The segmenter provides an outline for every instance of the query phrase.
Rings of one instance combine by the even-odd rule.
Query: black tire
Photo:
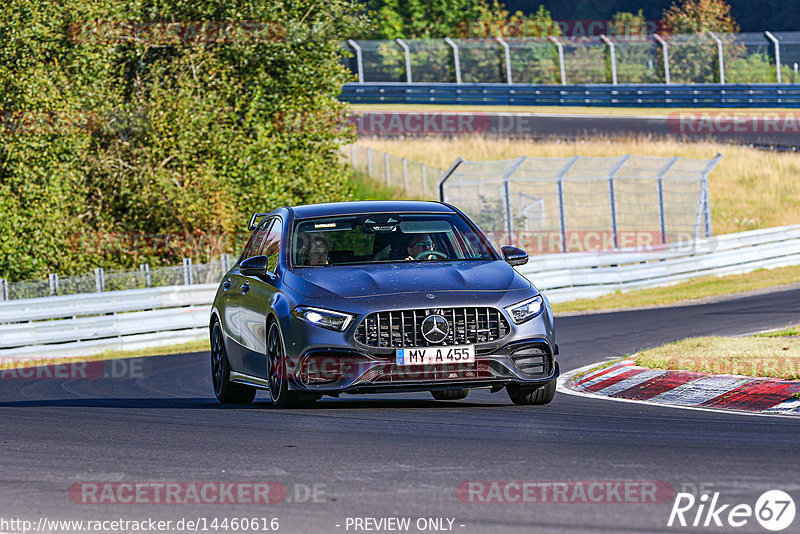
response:
[[[256,393],[256,388],[230,382],[230,366],[224,344],[220,322],[215,320],[211,328],[211,364],[212,384],[216,398],[223,404],[249,404],[254,400]]]
[[[454,389],[450,390],[441,390],[431,391],[432,396],[436,400],[459,400],[463,399],[467,397],[469,393],[469,389]]]
[[[516,405],[544,405],[550,403],[554,397],[556,389],[556,380],[554,379],[544,385],[537,387],[527,387],[516,384],[510,384],[505,387],[510,399]]]
[[[269,385],[269,390],[273,405],[277,408],[307,407],[312,405],[321,397],[313,394],[303,395],[288,389],[285,347],[280,330],[276,322],[271,321],[268,329],[266,354],[267,364],[267,374]]]

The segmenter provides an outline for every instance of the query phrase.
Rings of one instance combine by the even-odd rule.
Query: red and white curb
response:
[[[759,414],[800,415],[800,381],[730,375],[715,375],[706,373],[674,370],[657,370],[636,366],[634,360],[623,360],[601,369],[591,370],[596,364],[572,371],[561,376],[559,380],[559,390],[566,393],[598,397],[631,402],[645,402],[692,409],[725,410]]]

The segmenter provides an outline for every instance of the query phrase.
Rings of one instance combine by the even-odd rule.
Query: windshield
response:
[[[303,267],[400,262],[471,261],[496,259],[485,237],[473,231],[467,223],[457,214],[395,214],[379,213],[298,220],[293,233],[292,246],[292,262],[294,266]]]

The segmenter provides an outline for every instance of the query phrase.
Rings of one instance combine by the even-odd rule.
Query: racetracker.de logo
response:
[[[42,111],[0,110],[0,136],[33,134],[38,135],[46,135],[50,134],[61,135],[80,133],[93,133],[101,128],[103,120],[99,114],[94,112],[77,110],[69,111]]]
[[[286,28],[281,24],[268,21],[237,20],[229,21],[176,21],[172,22],[154,21],[121,21],[99,20],[78,22],[70,24],[68,33],[72,42],[91,44],[114,44],[127,42],[136,44],[157,45],[199,45],[245,43],[268,43],[286,40]]]
[[[670,114],[667,119],[667,128],[674,133],[685,134],[764,134],[800,134],[800,113],[774,113],[766,112],[760,113],[736,114],[725,112],[706,112],[700,113],[683,112]]]
[[[603,35],[626,39],[641,39],[651,34],[663,31],[663,27],[659,21],[651,20],[618,20],[598,19],[564,20],[542,22],[535,20],[528,20],[516,21],[503,18],[472,21],[464,21],[457,26],[457,34],[465,36],[471,39],[488,39],[499,35],[509,38],[536,38],[545,35],[556,35],[568,38],[598,38]]]
[[[463,503],[538,503],[599,504],[660,503],[669,502],[675,494],[672,485],[664,481],[532,481],[463,481],[456,489],[457,498]]]
[[[459,135],[493,133],[518,128],[521,121],[510,115],[506,122],[501,124],[500,117],[478,112],[382,112],[362,111],[348,117],[348,121],[354,124],[359,135],[395,135],[399,136],[442,135]],[[528,121],[532,118],[522,116]]]
[[[0,359],[0,380],[39,380],[46,379],[65,380],[86,379],[90,380],[105,379],[130,379],[143,378],[145,374],[145,360],[141,358],[134,358],[86,362],[71,362],[40,365],[26,357],[8,357]]]
[[[197,504],[203,505],[212,504],[274,504],[286,501],[287,489],[283,484],[275,482],[207,482],[76,482],[69,489],[69,496],[72,503],[91,505],[95,504],[172,505]]]

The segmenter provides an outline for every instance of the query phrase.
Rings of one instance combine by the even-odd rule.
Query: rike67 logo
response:
[[[677,493],[667,525],[669,527],[678,526],[738,528],[749,524],[753,517],[764,528],[771,531],[782,531],[791,525],[795,517],[796,509],[792,497],[782,490],[771,490],[762,494],[757,500],[754,507],[744,503],[734,505],[720,503],[719,499],[720,493],[716,492],[710,496],[706,492],[697,499],[692,493]]]

